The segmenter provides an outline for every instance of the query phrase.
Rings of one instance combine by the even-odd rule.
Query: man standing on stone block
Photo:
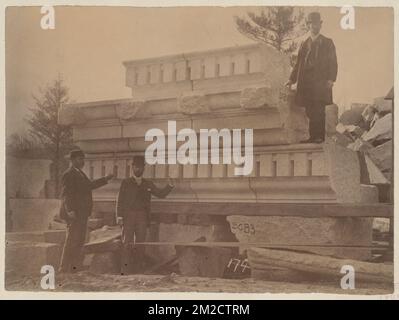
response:
[[[163,188],[158,188],[152,181],[142,178],[145,166],[145,161],[143,156],[135,156],[133,160],[132,167],[133,176],[122,181],[117,201],[116,211],[118,224],[122,225],[122,243],[121,266],[121,274],[124,275],[134,272],[138,273],[143,271],[145,246],[138,246],[134,247],[134,242],[144,242],[146,238],[147,229],[150,223],[150,215],[151,195],[161,198],[166,197],[174,187],[170,179],[167,186]]]
[[[88,218],[91,214],[93,202],[92,199],[92,190],[107,184],[109,180],[113,178],[113,173],[99,179],[91,181],[82,170],[84,166],[84,153],[80,150],[75,150],[70,153],[71,167],[63,174],[62,181],[61,198],[62,202],[60,212],[60,217],[67,222],[66,238],[61,259],[60,268],[60,272],[66,273],[79,271],[82,267],[83,261],[83,253],[82,251],[86,236]]]
[[[297,90],[295,102],[299,106],[305,108],[309,121],[309,132],[310,138],[306,142],[320,143],[324,141],[325,135],[325,106],[333,103],[332,94],[332,89],[337,76],[337,62],[335,46],[332,40],[320,34],[322,23],[320,13],[316,12],[312,12],[307,16],[306,23],[310,31],[310,35],[300,46],[296,63],[286,84],[290,89],[292,84],[297,83]]]

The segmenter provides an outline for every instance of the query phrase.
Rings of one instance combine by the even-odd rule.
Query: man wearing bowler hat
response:
[[[163,188],[159,188],[151,181],[142,177],[145,166],[145,160],[143,156],[134,156],[132,166],[132,172],[133,176],[122,181],[117,201],[116,211],[118,223],[122,225],[122,244],[121,267],[121,274],[123,275],[135,272],[139,273],[143,271],[144,261],[144,246],[133,246],[135,242],[144,242],[146,238],[147,229],[150,223],[150,216],[151,195],[161,198],[166,197],[174,187],[170,179],[167,186]]]
[[[306,142],[320,143],[324,141],[325,131],[325,106],[333,103],[332,94],[332,89],[337,76],[337,62],[335,46],[332,40],[320,34],[322,23],[321,17],[319,12],[310,12],[306,19],[306,24],[310,31],[310,35],[300,46],[296,63],[286,84],[290,89],[292,84],[297,83],[296,102],[297,105],[305,108],[309,121],[309,132],[310,138]]]
[[[80,271],[83,261],[83,253],[82,251],[86,236],[87,224],[88,218],[91,214],[93,202],[92,199],[92,190],[107,184],[109,180],[114,176],[111,174],[99,179],[91,181],[82,170],[84,166],[84,160],[85,156],[82,150],[74,150],[70,152],[71,167],[63,174],[62,181],[61,198],[62,202],[60,212],[60,217],[67,222],[67,227],[66,238],[61,259],[60,267],[60,271],[66,273]]]

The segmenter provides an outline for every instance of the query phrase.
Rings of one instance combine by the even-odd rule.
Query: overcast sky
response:
[[[70,96],[76,102],[124,98],[130,97],[130,90],[125,87],[124,70],[121,61],[178,53],[247,44],[253,42],[236,31],[233,18],[236,14],[242,16],[250,9],[245,7],[158,8],[98,7],[56,7],[55,30],[41,30],[40,25],[40,7],[8,7],[6,13],[6,107],[7,135],[16,132],[23,132],[26,127],[23,119],[27,114],[27,108],[32,106],[32,94],[37,93],[39,87],[44,86],[61,74],[70,90]],[[341,106],[348,106],[352,102],[370,102],[375,97],[385,95],[393,84],[393,10],[386,8],[355,8],[355,30],[342,30],[340,26],[341,13],[339,8],[317,8],[322,13],[323,25],[322,34],[332,38],[336,46],[339,66],[338,77],[334,91],[335,102]],[[306,13],[315,8],[305,8]]]

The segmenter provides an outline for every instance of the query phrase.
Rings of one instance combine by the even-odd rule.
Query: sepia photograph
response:
[[[4,289],[8,292],[105,292],[287,294],[394,295],[394,174],[393,167],[394,59],[394,7],[324,6],[218,6],[116,6],[109,5],[7,6],[4,11],[5,37],[5,215]]]

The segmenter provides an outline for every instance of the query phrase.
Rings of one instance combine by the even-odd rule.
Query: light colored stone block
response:
[[[251,52],[247,55],[249,62],[250,60],[249,71],[251,73],[260,72],[261,70],[261,61],[260,53],[258,52]]]
[[[159,83],[160,81],[160,65],[158,64],[154,64],[156,65],[152,65],[149,67],[150,73],[150,83],[152,84]]]
[[[226,267],[232,255],[232,249],[228,248],[217,248],[195,247],[179,247],[178,251],[179,259],[178,258],[180,274],[184,276],[197,276],[215,278],[222,278]]]
[[[163,82],[166,83],[172,82],[173,78],[174,66],[172,63],[169,63],[167,62],[163,64]]]
[[[93,177],[94,179],[99,178],[102,176],[102,167],[103,165],[102,160],[94,160],[93,162],[92,160],[93,172]]]
[[[180,178],[180,166],[182,165],[178,164],[170,164],[169,167],[169,177],[172,178],[176,178],[174,179]]]
[[[244,89],[241,93],[240,104],[242,108],[247,109],[256,109],[269,107],[276,108],[278,105],[280,99],[279,95],[279,91],[267,86],[252,88],[248,88]]]
[[[117,166],[117,174],[116,178],[122,179],[126,178],[126,170],[127,160],[125,159],[119,159],[115,161],[115,165]]]
[[[187,70],[186,61],[180,61],[175,63],[176,75],[176,81],[181,81],[186,80]]]
[[[212,171],[211,176],[214,178],[221,178],[225,176],[225,173],[227,177],[227,169],[226,165],[222,164],[213,164],[212,167]]]
[[[263,177],[270,177],[273,175],[272,166],[272,155],[270,154],[263,154],[259,156],[260,160],[260,176]]]
[[[219,70],[219,76],[230,76],[231,72],[231,60],[229,56],[222,56],[217,58],[219,59],[217,60],[220,67]]]
[[[6,246],[5,263],[5,267],[6,271],[11,271],[21,275],[35,275],[39,276],[41,272],[41,268],[45,265],[49,265],[53,266],[56,272],[58,269],[62,250],[61,245],[37,242],[8,242]]]
[[[379,196],[378,189],[376,186],[372,185],[365,185],[361,184],[360,187],[360,194],[361,192],[360,198],[360,202],[363,203],[378,203],[379,201]]]
[[[294,176],[307,176],[308,174],[308,158],[307,153],[295,153],[293,154],[294,166]]]
[[[202,63],[201,59],[194,59],[196,60],[191,60],[189,61],[189,65],[191,72],[191,79],[194,80],[201,79],[202,67]]]
[[[328,175],[330,179],[331,186],[336,193],[338,202],[348,202],[357,203],[361,201],[360,180],[360,166],[357,153],[347,148],[338,145],[334,143],[324,143],[324,154],[326,158],[326,163]]]
[[[89,272],[96,274],[120,274],[120,252],[105,252],[103,253],[97,253],[93,255],[90,265]]]
[[[144,170],[143,177],[149,179],[153,178],[155,173],[155,166],[153,165],[146,165]]]
[[[195,178],[196,176],[196,170],[197,166],[195,165],[184,165],[183,168],[183,178]]]
[[[44,232],[42,231],[34,231],[30,232],[6,232],[6,244],[9,242],[46,242],[45,239]]]
[[[325,154],[322,152],[315,152],[311,154],[312,166],[312,170],[311,168],[312,174],[312,176],[323,176],[328,175],[326,168],[326,161]]]
[[[12,212],[13,231],[17,232],[28,231],[38,231],[47,230],[54,217],[59,213],[61,202],[57,199],[10,199],[9,202],[10,209]]]
[[[7,156],[6,163],[7,195],[10,197],[20,197],[35,198],[44,197],[45,180],[50,179],[50,170],[51,160],[41,160],[21,159]]]
[[[114,171],[115,160],[105,160],[103,163],[104,168],[105,166],[105,175],[107,175],[113,173]]]
[[[147,83],[147,66],[138,66],[136,70],[137,70],[137,85],[143,85]]]
[[[155,178],[165,178],[166,176],[166,166],[168,165],[156,164],[155,167]]]
[[[199,164],[197,167],[197,177],[200,178],[206,178],[211,177],[211,165],[209,164]]]
[[[276,154],[277,172],[277,176],[290,176],[290,158],[288,153],[282,153],[280,154]]]
[[[293,252],[289,252],[281,250],[273,250],[261,248],[252,248],[248,250],[248,259],[250,264],[260,269],[271,266],[286,268],[308,273],[306,278],[308,279],[313,275],[323,275],[323,280],[332,280],[339,281],[342,277],[341,270],[343,266],[348,265],[352,267],[356,272],[356,280],[366,280],[380,283],[383,282],[392,284],[393,280],[393,265],[378,263],[361,262],[361,261],[337,259],[332,257],[324,257],[303,253]]]
[[[226,218],[229,221],[232,231],[240,242],[262,242],[266,244],[306,245],[326,245],[349,246],[371,246],[372,242],[372,218],[354,218],[350,217],[330,218],[279,217],[234,216],[230,216]],[[370,249],[349,248],[302,248],[301,250],[324,255],[330,255],[343,258],[348,258],[362,260],[366,260],[371,257],[371,253]]]
[[[227,176],[230,177],[237,177],[234,172],[235,172],[236,165],[233,163],[229,164],[227,166]]]
[[[205,57],[204,61],[205,69],[205,78],[213,78],[216,76],[215,73],[216,67],[215,69],[216,63],[216,58],[214,57]]]
[[[238,75],[239,74],[245,74],[246,72],[246,57],[244,53],[239,53],[241,54],[235,54],[233,57],[232,62],[234,62],[234,74]]]
[[[191,115],[196,114],[209,113],[210,111],[208,100],[206,96],[197,94],[185,94],[187,95],[182,95],[178,100],[179,111],[185,114]]]
[[[48,231],[44,231],[43,236],[44,234],[44,242],[49,243],[59,244],[62,247],[64,244],[66,236],[66,230],[46,230]]]

